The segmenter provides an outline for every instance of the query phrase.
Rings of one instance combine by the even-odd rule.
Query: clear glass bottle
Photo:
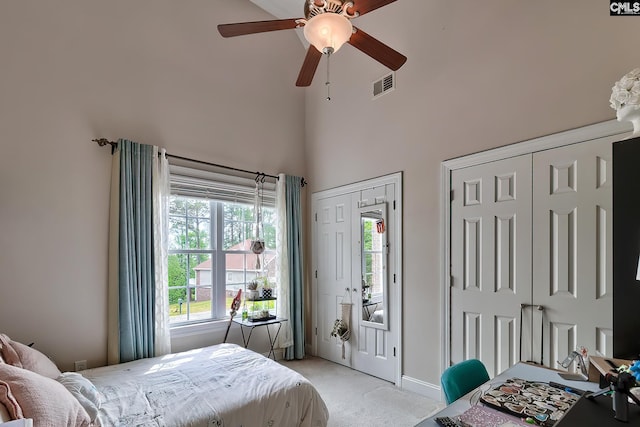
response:
[[[242,312],[242,321],[246,321],[248,318],[248,312],[246,302],[246,300],[243,305]]]

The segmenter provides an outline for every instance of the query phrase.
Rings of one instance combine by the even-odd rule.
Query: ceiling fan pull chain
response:
[[[330,84],[331,86],[330,79],[330,64],[331,52],[327,50],[327,78],[325,84],[327,88],[327,95],[326,100],[329,101],[331,100],[330,93]]]

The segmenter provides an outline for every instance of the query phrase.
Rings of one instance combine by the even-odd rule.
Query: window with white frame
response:
[[[250,248],[251,240],[255,238],[254,180],[171,166],[171,195],[169,203],[168,284],[170,325],[175,326],[228,318],[231,302],[240,288],[245,293],[247,283],[255,279],[263,278],[275,284],[275,185],[265,183],[262,202],[262,215],[263,225],[260,237],[265,240],[266,250],[260,255],[253,254]]]

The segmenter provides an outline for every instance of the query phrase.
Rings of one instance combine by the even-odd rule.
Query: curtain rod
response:
[[[264,173],[262,172],[256,172],[237,168],[203,161],[195,159],[188,158],[167,153],[166,156],[172,158],[195,163],[226,169],[249,174],[256,174],[256,181],[262,178],[263,182],[265,177],[269,177],[278,180],[279,176]],[[101,146],[111,145],[113,147],[117,147],[117,142],[107,140],[106,138],[101,138],[97,139],[91,140]],[[301,179],[301,186],[304,187],[307,183],[303,176]]]

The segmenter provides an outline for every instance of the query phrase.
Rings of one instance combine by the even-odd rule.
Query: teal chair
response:
[[[451,366],[444,371],[441,377],[441,384],[445,397],[447,405],[455,401],[462,396],[489,380],[489,376],[485,367],[481,361],[476,359],[469,359]]]

